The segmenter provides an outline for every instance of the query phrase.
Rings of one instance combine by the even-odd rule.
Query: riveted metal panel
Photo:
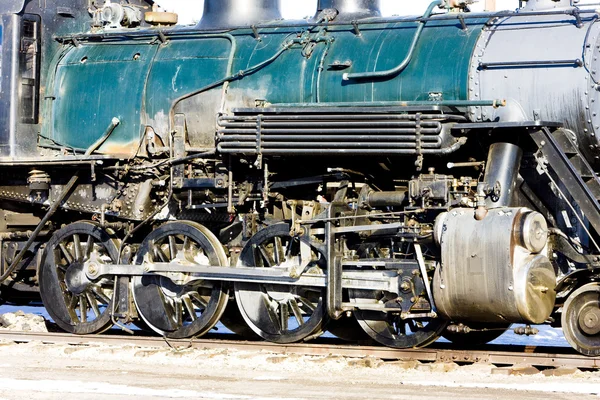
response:
[[[493,97],[507,100],[507,106],[496,109],[489,107],[471,108],[471,118],[476,121],[518,122],[528,120],[554,121],[562,123],[578,135],[579,147],[590,160],[600,161],[598,136],[600,129],[598,83],[600,79],[600,64],[597,60],[600,53],[600,25],[595,17],[588,14],[582,15],[579,27],[576,17],[569,15],[530,16],[515,14],[515,16],[498,19],[485,31],[477,43],[471,69],[469,96],[471,100]]]
[[[145,86],[145,79],[158,46],[140,43],[117,46],[108,44],[100,45],[83,45],[70,51],[58,65],[53,96],[53,123],[52,140],[77,148],[86,149],[102,136],[114,117],[120,118],[121,123],[106,142],[100,147],[99,152],[128,155],[135,152],[143,129],[141,113]]]

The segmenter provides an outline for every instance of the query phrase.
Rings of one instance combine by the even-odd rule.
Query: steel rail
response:
[[[566,367],[586,369],[600,369],[600,357],[588,357],[573,353],[571,349],[524,346],[488,346],[475,350],[456,349],[439,346],[420,349],[395,349],[378,346],[344,345],[324,343],[299,343],[282,345],[268,342],[218,339],[198,339],[166,340],[160,337],[128,336],[107,334],[90,336],[80,336],[64,333],[42,333],[4,331],[0,333],[0,340],[21,343],[40,342],[46,344],[56,344],[82,346],[90,346],[98,344],[114,346],[132,345],[136,347],[186,349],[226,349],[242,351],[264,351],[276,354],[290,354],[316,356],[337,356],[353,358],[363,358],[370,357],[385,360],[414,360],[426,362],[482,363],[500,365],[529,365],[539,367]]]

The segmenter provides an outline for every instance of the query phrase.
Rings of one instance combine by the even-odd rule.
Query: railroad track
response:
[[[40,333],[5,331],[0,333],[0,340],[24,343],[36,341],[48,344],[58,344],[84,346],[99,344],[118,346],[127,345],[150,348],[163,348],[168,347],[176,349],[225,349],[245,351],[265,351],[277,354],[288,354],[322,356],[336,356],[358,358],[370,357],[385,360],[415,360],[423,362],[453,362],[461,364],[481,363],[505,366],[526,365],[536,367],[563,367],[585,369],[600,369],[600,357],[593,358],[574,353],[570,349],[528,346],[488,346],[475,350],[468,350],[442,344],[422,349],[392,349],[384,347],[331,343],[325,340],[314,343],[299,343],[283,345],[268,342],[222,339],[222,335],[213,335],[209,338],[186,340],[166,340],[160,337],[138,336],[129,336],[110,334],[91,336],[79,336],[63,333]]]

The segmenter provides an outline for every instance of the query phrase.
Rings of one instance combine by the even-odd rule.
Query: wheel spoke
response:
[[[110,302],[110,298],[105,294],[103,289],[101,287],[97,286],[92,286],[91,289],[94,294],[103,304],[108,305]]]
[[[96,318],[100,317],[101,314],[99,309],[98,306],[97,302],[94,298],[92,294],[88,292],[85,293],[88,302]]]
[[[314,312],[316,308],[316,305],[311,302],[311,301],[304,297],[299,297],[300,302],[301,300],[302,306],[299,308],[307,308],[310,312]]]
[[[288,304],[285,302],[281,302],[280,304],[279,302],[279,307],[280,325],[283,331],[287,331],[288,329],[288,324],[290,315],[289,312]]]
[[[88,238],[86,244],[85,258],[86,260],[90,258],[93,249],[94,243],[93,237],[92,235],[88,235]]]
[[[280,237],[275,237],[274,240],[274,257],[275,265],[280,265],[284,262],[285,258],[285,255],[281,239]]]
[[[72,255],[69,251],[64,244],[65,243],[61,243],[60,242],[59,247],[63,254],[65,259],[66,259],[68,264],[72,264],[74,260],[73,256]]]
[[[297,303],[296,299],[291,299],[289,303],[294,316],[297,321],[299,326],[303,325],[304,321],[301,310]]]
[[[73,294],[69,297],[71,298],[68,298],[65,296],[67,307],[69,310],[73,310],[74,311],[78,304],[79,300],[78,296],[74,294]]]
[[[174,320],[176,324],[177,328],[183,325],[183,308],[182,303],[180,299],[174,299],[172,303],[173,310],[174,314]]]
[[[263,260],[266,264],[265,267],[272,267],[276,264],[275,263],[264,246],[265,245],[258,245],[258,250],[263,259]]]
[[[75,310],[76,310],[79,300],[78,296],[74,294],[69,295],[68,293],[63,293],[63,295],[65,299],[65,303],[67,306],[67,311],[69,315],[74,323],[78,323],[79,319],[77,315]]]
[[[269,317],[271,324],[276,332],[281,333],[282,329],[280,322],[280,319],[276,312],[273,308],[269,299],[266,295],[261,296],[261,297]]]
[[[169,250],[170,254],[170,259],[173,260],[174,260],[177,254],[177,249],[176,240],[175,236],[172,236],[172,235],[168,237]]]
[[[81,247],[81,242],[80,237],[78,234],[74,234],[73,237],[73,244],[75,255],[75,260],[78,261],[82,261],[83,259],[83,253]]]
[[[184,296],[183,298],[182,296],[182,301],[192,321],[195,321],[197,318],[195,309],[193,305],[192,301],[189,296]]]
[[[86,323],[87,321],[87,301],[85,296],[80,294],[79,298],[80,298],[79,302],[80,318],[80,319],[82,323]]]
[[[207,301],[206,301],[196,292],[190,292],[189,295],[192,301],[194,301],[199,305],[201,309],[205,309],[208,305]]]
[[[162,262],[166,263],[170,261],[168,257],[165,254],[160,247],[155,245],[154,248],[154,252],[156,257]]]

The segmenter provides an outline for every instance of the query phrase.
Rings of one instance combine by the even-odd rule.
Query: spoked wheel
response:
[[[235,297],[241,313],[249,327],[265,340],[278,343],[290,343],[302,340],[321,331],[324,314],[323,300],[324,292],[322,288],[305,288],[294,286],[267,284],[235,283]],[[290,236],[290,226],[284,223],[270,226],[258,232],[246,245],[240,255],[240,265],[247,267],[266,268],[280,268],[302,266],[302,253],[307,264],[302,268],[306,272],[323,275],[326,263],[325,258],[310,245]]]
[[[563,308],[561,320],[564,336],[574,349],[587,356],[600,356],[600,284],[595,283],[591,283],[581,287],[569,296]]]
[[[469,328],[474,329],[474,331],[464,334],[446,331],[442,336],[453,343],[462,346],[477,346],[486,344],[496,339],[505,333],[509,329],[512,324],[509,323],[505,324],[496,324],[474,323],[465,323]]]
[[[187,274],[181,274],[180,279],[175,282],[167,277],[147,275],[133,278],[133,293],[135,304],[142,319],[157,333],[170,338],[183,338],[200,336],[210,331],[219,320],[227,304],[228,292],[222,282],[192,280],[193,277]],[[223,266],[227,264],[227,258],[223,248],[219,241],[206,227],[193,222],[181,221],[168,223],[155,230],[145,238],[137,254],[136,263],[141,265],[144,261],[151,262],[169,262],[177,258],[202,265]]]
[[[396,313],[365,310],[355,310],[354,313],[360,325],[368,335],[376,341],[386,346],[396,348],[417,348],[426,346],[436,341],[449,324],[446,320],[429,318],[409,319],[401,319],[400,312]],[[378,291],[356,290],[354,289],[349,291],[350,301],[357,304],[378,304],[393,303],[394,299],[387,299],[384,293]]]
[[[60,229],[52,236],[45,249],[39,271],[39,284],[41,298],[49,314],[57,325],[65,331],[77,334],[92,334],[104,331],[112,326],[111,317],[114,287],[114,279],[105,277],[91,282],[87,277],[84,270],[84,263],[92,256],[97,262],[112,263],[117,263],[118,244],[106,231],[89,222],[77,222]]]

